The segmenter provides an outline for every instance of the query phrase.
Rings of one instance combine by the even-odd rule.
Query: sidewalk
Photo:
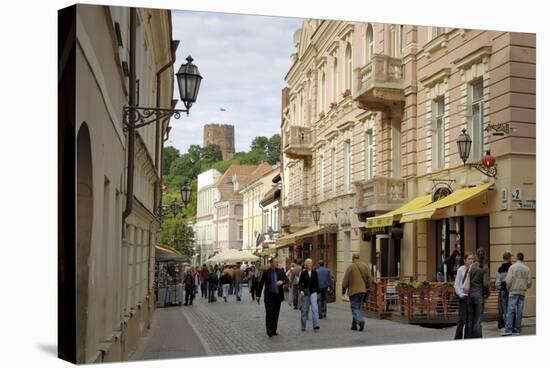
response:
[[[130,356],[129,360],[165,359],[170,358],[205,356],[206,353],[199,339],[193,331],[187,320],[182,313],[182,308],[188,308],[186,307],[157,308],[152,321],[151,328],[140,342],[135,352]]]

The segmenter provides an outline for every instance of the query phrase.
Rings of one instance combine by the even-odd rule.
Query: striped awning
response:
[[[467,188],[457,190],[449,195],[420,209],[404,213],[401,218],[400,222],[402,223],[432,218],[436,211],[451,206],[457,205],[474,197],[488,190],[492,185],[492,183],[487,183],[478,186]]]
[[[365,228],[378,228],[390,226],[392,225],[393,221],[398,219],[398,217],[405,213],[418,210],[431,203],[431,195],[427,195],[425,196],[417,197],[410,201],[404,205],[392,211],[385,214],[373,217],[367,218],[365,224]]]

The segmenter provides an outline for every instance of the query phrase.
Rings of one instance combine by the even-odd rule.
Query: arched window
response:
[[[319,89],[319,112],[324,112],[326,107],[326,79],[324,71],[322,71],[321,74]]]
[[[368,24],[366,32],[366,44],[365,63],[366,63],[370,62],[374,54],[374,35],[373,28],[371,24]]]
[[[338,100],[338,61],[336,57],[335,56],[333,65],[332,82],[332,102],[337,102]]]
[[[345,89],[351,91],[352,83],[352,54],[351,45],[349,42],[346,47],[345,56]]]

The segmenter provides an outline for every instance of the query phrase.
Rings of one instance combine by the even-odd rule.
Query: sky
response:
[[[301,26],[302,20],[298,18],[290,18],[205,12],[172,11],[173,39],[180,40],[174,67],[176,72],[187,56],[191,55],[203,78],[196,102],[191,108],[189,118],[184,113],[179,120],[173,119],[170,124],[172,128],[168,145],[172,145],[184,153],[192,143],[202,145],[202,126],[207,123],[223,123],[235,125],[235,151],[248,151],[252,139],[257,135],[269,136],[280,131],[280,117],[281,91],[286,85],[284,78],[290,66],[290,55],[295,52],[292,35]],[[173,98],[180,98],[176,83]],[[176,108],[184,108],[180,100]]]

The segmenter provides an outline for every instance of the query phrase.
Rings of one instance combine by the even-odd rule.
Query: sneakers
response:
[[[320,328],[320,326],[315,327],[313,328],[314,332],[318,332]]]
[[[512,334],[512,332],[510,332],[504,331],[506,332],[503,332],[502,331],[501,336],[511,336]]]

